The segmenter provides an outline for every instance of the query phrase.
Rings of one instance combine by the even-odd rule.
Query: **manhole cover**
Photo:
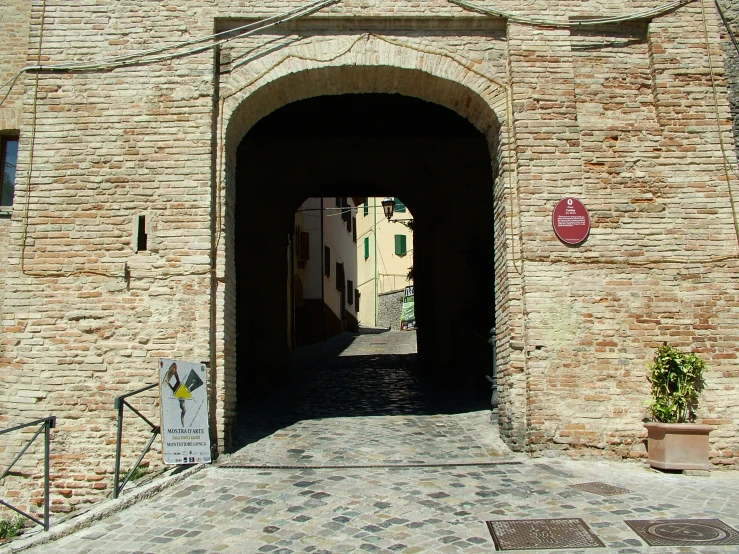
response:
[[[588,548],[604,547],[604,545],[582,520],[578,518],[558,519],[504,520],[486,522],[497,550],[555,549]]]
[[[600,482],[591,482],[587,483],[570,485],[570,487],[602,496],[611,496],[633,492],[628,489]]]
[[[629,520],[625,521],[637,534],[651,546],[688,546],[698,544],[725,545],[739,545],[739,531],[730,527],[718,519],[667,519],[663,520]]]

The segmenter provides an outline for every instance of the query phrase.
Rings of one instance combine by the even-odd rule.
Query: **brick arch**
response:
[[[471,68],[472,63],[440,52],[421,51],[396,45],[368,35],[354,42],[355,46],[331,61],[325,49],[319,52],[309,44],[299,53],[269,55],[231,73],[221,90],[219,151],[220,193],[221,216],[218,225],[224,237],[216,244],[219,281],[216,294],[216,336],[212,340],[216,374],[216,415],[220,448],[228,447],[236,407],[235,388],[235,309],[230,301],[235,295],[235,276],[233,264],[233,207],[236,195],[235,170],[236,149],[250,128],[265,116],[289,103],[317,96],[359,93],[395,93],[422,99],[451,109],[472,123],[487,139],[495,182],[493,194],[495,202],[495,268],[496,312],[502,432],[514,449],[522,448],[525,437],[525,382],[518,376],[509,375],[512,362],[520,368],[524,361],[522,353],[509,348],[513,337],[522,335],[523,318],[520,303],[510,299],[520,298],[521,274],[512,270],[513,249],[517,246],[518,222],[506,219],[506,213],[515,213],[515,183],[514,140],[508,128],[509,99],[505,85],[496,78]]]

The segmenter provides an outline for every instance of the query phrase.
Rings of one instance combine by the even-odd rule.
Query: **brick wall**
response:
[[[0,5],[0,34],[3,38],[3,51],[0,57],[0,82],[4,83],[13,78],[20,69],[26,65],[30,19],[30,4],[23,0],[13,0]],[[0,135],[16,134],[20,127],[22,88],[18,88],[11,92],[0,107]],[[5,277],[7,262],[8,235],[10,224],[10,218],[12,211],[0,209],[0,314],[2,314],[5,294]],[[5,95],[5,89],[0,91],[1,97]],[[0,344],[0,359],[3,351]],[[0,423],[3,417],[0,413]]]
[[[228,67],[218,68],[212,52],[99,73],[43,74],[39,79],[35,125],[32,111],[35,77],[20,80],[17,99],[23,98],[19,175],[29,169],[31,137],[35,136],[30,189],[20,183],[16,198],[29,204],[29,216],[10,220],[3,326],[2,404],[7,423],[53,413],[60,417],[55,437],[53,508],[62,512],[110,492],[115,415],[113,397],[156,380],[156,357],[211,360],[213,443],[225,448],[235,411],[233,203],[245,189],[234,181],[235,148],[255,121],[286,103],[313,95],[358,92],[398,92],[445,105],[467,118],[487,136],[495,175],[495,251],[501,430],[509,444],[537,455],[600,453],[617,456],[642,456],[646,362],[663,339],[701,353],[708,363],[708,389],[698,416],[719,427],[712,435],[712,461],[735,465],[739,450],[738,374],[736,362],[737,244],[717,126],[708,51],[714,68],[721,136],[731,142],[717,15],[709,5],[706,47],[700,3],[692,3],[647,24],[594,31],[539,28],[476,16],[440,0],[420,4],[384,0],[371,4],[349,1],[334,5],[312,20],[232,42],[222,50]],[[27,51],[35,56],[43,19],[42,60],[48,64],[120,55],[205,35],[213,31],[215,18],[245,18],[279,13],[297,2],[141,2],[35,0],[30,3],[32,26]],[[565,247],[551,232],[551,211],[556,200],[569,195],[581,197],[594,219],[591,235],[581,247]],[[659,3],[639,0],[604,6],[599,2],[546,2],[548,17],[633,12]],[[135,253],[134,221],[140,214],[148,218],[148,251]],[[540,15],[542,6],[505,0],[496,7]],[[134,427],[128,435],[132,452],[145,437],[144,429]],[[156,414],[155,398],[145,401]]]
[[[0,36],[2,36],[2,54],[0,54],[0,83],[5,83],[13,78],[20,69],[26,65],[30,23],[30,3],[25,0],[11,0],[0,5]],[[9,251],[9,234],[13,212],[12,208],[0,208],[0,326],[5,316],[6,283]],[[18,87],[9,94],[0,107],[0,135],[16,135],[21,126],[23,87]],[[15,342],[7,339],[7,331],[3,328],[0,332],[0,386],[4,388],[11,386],[19,378],[8,371],[11,358],[7,348]],[[11,436],[4,436],[0,444],[0,464],[5,468],[12,459],[12,455],[24,442],[24,433],[16,433]],[[9,487],[16,490],[0,489],[0,495],[13,501],[21,496],[18,489],[24,487],[23,480],[19,479]],[[5,403],[0,403],[0,428],[7,428],[12,421],[8,407]],[[35,459],[25,460],[17,467],[21,473],[28,474],[35,470]],[[35,455],[37,460],[41,449],[32,447],[28,456]],[[3,88],[0,92],[0,100],[5,96],[7,88]],[[0,511],[0,518],[6,517],[6,511]],[[38,490],[29,493],[38,496]],[[5,481],[11,481],[15,477],[9,477]],[[26,495],[23,500],[27,501],[30,495]]]

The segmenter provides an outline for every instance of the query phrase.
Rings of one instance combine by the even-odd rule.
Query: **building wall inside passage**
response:
[[[404,290],[401,291],[387,292],[378,295],[378,326],[394,330],[400,330],[400,321],[404,294]]]
[[[377,326],[398,329],[400,320],[400,307],[397,311],[397,321],[394,315],[389,317],[386,308],[376,299],[381,295],[404,290],[413,281],[408,279],[409,272],[413,266],[413,231],[398,221],[409,222],[414,217],[408,208],[403,212],[396,212],[393,217],[393,221],[388,221],[384,213],[381,203],[383,199],[378,197],[367,198],[367,209],[360,205],[357,215],[358,232],[357,249],[357,268],[361,297],[359,320],[365,326]],[[396,253],[395,240],[396,235],[405,236],[406,252],[400,255]],[[365,239],[367,246],[365,250]]]
[[[711,435],[712,462],[735,466],[739,455],[737,250],[728,186],[737,187],[718,15],[712,7],[693,2],[646,22],[587,29],[542,27],[474,14],[442,0],[422,3],[382,0],[375,3],[339,2],[312,16],[226,43],[221,49],[107,71],[45,74],[20,78],[8,107],[21,103],[19,175],[31,174],[16,187],[16,204],[25,208],[0,222],[0,235],[8,233],[2,337],[3,425],[53,413],[60,419],[54,437],[53,509],[65,510],[100,498],[110,490],[115,419],[112,398],[156,380],[156,358],[168,357],[210,362],[212,443],[226,449],[235,412],[233,213],[242,191],[234,180],[236,147],[251,126],[280,106],[311,96],[361,92],[395,92],[446,105],[473,123],[488,138],[494,183],[494,262],[501,433],[512,447],[542,457],[561,450],[572,456],[593,453],[625,457],[643,457],[647,362],[663,340],[699,353],[709,365],[699,419],[718,427]],[[301,5],[293,0],[281,3],[221,1],[140,2],[38,0],[11,3],[2,10],[30,8],[29,58],[53,65],[109,57],[168,46]],[[525,4],[503,0],[496,9],[554,18],[632,13],[659,5],[656,1],[630,0],[607,6],[594,1]],[[591,212],[592,230],[584,244],[573,248],[558,241],[551,229],[552,206],[564,196],[577,196]],[[135,224],[144,215],[148,249],[136,252]],[[145,429],[131,429],[131,445],[145,438]],[[13,118],[2,105],[2,126]],[[719,138],[729,147],[725,162]]]

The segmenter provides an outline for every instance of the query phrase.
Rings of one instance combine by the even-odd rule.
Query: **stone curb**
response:
[[[211,465],[212,464],[198,464],[179,473],[157,480],[127,491],[125,495],[116,499],[105,500],[88,511],[68,519],[55,526],[51,526],[48,532],[41,531],[26,538],[21,537],[0,548],[0,553],[6,554],[23,551],[58,539],[90,526],[96,522],[153,496],[163,490],[181,482],[190,476]]]

